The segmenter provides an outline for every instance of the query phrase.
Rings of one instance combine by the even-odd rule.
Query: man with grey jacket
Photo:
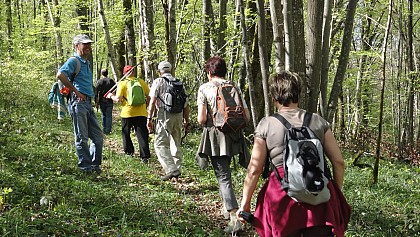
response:
[[[183,110],[178,113],[172,113],[165,110],[163,98],[168,86],[169,82],[177,80],[171,75],[172,65],[166,61],[161,61],[158,66],[160,77],[154,80],[149,93],[150,101],[148,111],[147,126],[150,132],[155,131],[154,142],[155,152],[166,174],[160,177],[163,181],[167,181],[173,178],[178,178],[181,174],[180,169],[182,162],[182,152],[180,147],[183,127],[187,129],[189,122],[189,110],[188,101],[185,102]],[[152,119],[156,110],[156,122],[155,129]]]

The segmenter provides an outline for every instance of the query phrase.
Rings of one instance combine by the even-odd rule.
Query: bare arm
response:
[[[197,119],[199,124],[204,125],[207,121],[207,106],[205,105],[200,104],[199,106],[198,104],[198,110]]]
[[[325,134],[324,143],[324,151],[327,156],[331,162],[332,163],[333,173],[333,177],[335,181],[340,189],[342,188],[344,180],[344,160],[343,158],[337,142],[331,130],[329,128]]]
[[[251,158],[250,163],[247,169],[247,174],[244,181],[243,190],[243,195],[241,205],[238,212],[243,211],[250,212],[251,202],[252,196],[255,190],[258,183],[258,180],[263,170],[264,165],[266,161],[267,155],[267,151],[266,142],[263,138],[256,137],[254,141],[254,145],[252,150],[252,154]]]
[[[154,116],[156,102],[157,98],[152,96],[153,97],[149,97],[150,99],[149,104],[148,111],[147,126],[150,133],[153,131],[153,124],[152,120],[153,114]]]

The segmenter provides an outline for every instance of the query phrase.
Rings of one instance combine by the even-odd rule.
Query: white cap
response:
[[[170,72],[172,68],[172,65],[167,61],[163,61],[161,62],[160,62],[158,66],[158,70],[162,72]]]
[[[91,43],[93,42],[87,35],[83,34],[78,34],[80,35],[76,35],[73,39],[73,45],[78,45],[80,43]]]

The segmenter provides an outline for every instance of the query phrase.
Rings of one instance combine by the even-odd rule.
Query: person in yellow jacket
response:
[[[150,89],[144,80],[135,77],[133,67],[128,65],[123,68],[123,74],[129,73],[126,80],[124,80],[118,83],[116,95],[109,93],[106,97],[112,99],[115,103],[121,102],[122,106],[120,115],[122,119],[122,141],[125,154],[134,156],[134,147],[130,135],[131,129],[134,129],[138,140],[141,158],[144,163],[148,163],[150,156],[150,152],[148,140],[149,135],[147,125],[147,105],[149,101],[149,93]],[[144,95],[146,98],[145,103],[138,105],[130,105],[128,100],[129,96],[129,91],[130,81],[134,81],[138,80],[143,90]]]

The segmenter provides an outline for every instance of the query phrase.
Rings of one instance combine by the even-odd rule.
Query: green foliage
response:
[[[218,187],[212,170],[200,171],[195,163],[194,158],[200,134],[191,134],[187,137],[183,146],[184,156],[184,165],[182,177],[176,182],[162,182],[159,178],[162,169],[154,155],[149,165],[145,165],[138,159],[123,155],[119,132],[106,137],[103,167],[104,172],[99,177],[78,173],[71,122],[69,116],[60,124],[56,119],[56,111],[48,107],[47,94],[52,83],[52,75],[38,76],[29,70],[32,65],[25,61],[18,61],[4,62],[0,76],[0,89],[9,93],[0,102],[0,176],[2,204],[0,211],[0,236],[213,236],[221,236],[225,222],[217,213],[221,206],[218,194]],[[372,170],[347,166],[344,191],[353,210],[351,221],[346,236],[415,236],[420,234],[419,211],[420,207],[419,170],[404,164],[381,161],[379,183],[375,186],[370,185]],[[245,170],[238,168],[233,173],[234,185],[239,198]],[[253,236],[255,233],[248,224],[244,236]],[[17,74],[21,77],[14,77],[14,83],[10,83],[10,78]],[[116,131],[120,125],[120,121],[115,121]],[[265,180],[260,180],[260,187]],[[345,157],[352,156],[345,153]]]
[[[380,168],[379,183],[373,186],[370,184],[372,173],[372,169],[362,169],[355,167],[347,167],[346,174],[344,192],[352,208],[352,215],[350,224],[346,236],[416,236],[420,234],[420,221],[419,217],[420,195],[420,189],[418,184],[420,181],[420,171],[401,163],[392,163],[388,161],[381,161]]]

